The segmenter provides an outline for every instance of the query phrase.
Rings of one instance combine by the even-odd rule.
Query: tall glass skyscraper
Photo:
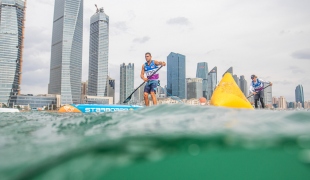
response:
[[[7,104],[11,96],[15,95],[20,94],[20,90],[22,67],[22,60],[24,36],[25,5],[24,0],[0,0],[0,103]]]
[[[124,65],[126,64],[124,63],[120,65],[120,104],[122,104],[127,97],[133,92],[134,88],[134,64],[129,63],[128,65]]]
[[[304,108],[304,96],[303,87],[302,85],[298,85],[295,90],[295,100],[297,104],[298,102],[302,103],[302,107]]]
[[[197,65],[196,77],[198,78],[202,78],[202,92],[203,94],[201,95],[207,99],[207,89],[208,81],[207,83],[208,79],[208,66],[207,62],[199,62]]]
[[[167,57],[167,91],[169,95],[173,96],[177,96],[181,99],[186,99],[187,92],[186,85],[186,65],[185,56],[181,54],[171,52]]]
[[[107,96],[108,74],[108,62],[109,40],[109,16],[106,15],[103,8],[101,8],[91,17],[90,24],[90,33],[89,56],[89,64],[88,87],[88,95],[97,96]]]
[[[51,53],[50,74],[50,78],[48,90],[48,94],[61,94],[61,104],[76,104],[80,103],[81,86],[82,66],[82,55],[83,33],[83,0],[55,0],[52,38]]]
[[[207,99],[210,100],[216,87],[217,83],[217,67],[215,66],[208,74],[208,88]]]

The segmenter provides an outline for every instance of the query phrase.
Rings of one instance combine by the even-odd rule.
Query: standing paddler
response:
[[[144,95],[145,105],[148,106],[149,106],[149,101],[148,96],[150,93],[153,101],[154,106],[155,105],[157,104],[156,93],[156,89],[158,84],[159,74],[157,73],[153,75],[152,75],[159,67],[158,68],[159,65],[164,66],[166,66],[166,63],[162,61],[154,60],[152,60],[152,58],[151,53],[147,52],[145,55],[146,62],[142,65],[141,75],[140,76],[146,83],[144,90]]]
[[[272,83],[270,82],[264,81],[261,79],[257,78],[257,76],[255,75],[251,75],[252,82],[251,83],[249,90],[251,94],[254,94],[255,108],[258,108],[257,102],[259,101],[257,100],[260,100],[262,108],[265,108],[264,99],[264,83],[269,83],[270,86],[272,86]]]

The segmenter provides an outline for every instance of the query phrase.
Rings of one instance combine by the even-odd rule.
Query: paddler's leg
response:
[[[260,96],[261,107],[264,108],[265,108],[264,101],[264,91],[261,91],[259,92]]]
[[[150,95],[146,92],[144,92],[144,98],[146,107],[147,106],[149,106],[149,102],[148,95]]]
[[[152,81],[151,85],[150,86],[151,88],[150,93],[152,98],[153,104],[153,105],[157,105],[156,92],[157,87],[158,83],[158,81]]]
[[[265,108],[264,102],[263,98],[260,98],[260,103],[261,101],[262,108]]]
[[[149,106],[149,101],[148,96],[150,92],[151,88],[150,84],[151,85],[149,82],[146,82],[146,84],[144,90],[144,97],[145,105],[148,106]]]
[[[259,94],[255,94],[254,98],[255,104],[255,108],[258,108],[258,104],[257,103],[259,99]]]
[[[154,93],[152,90],[151,95],[153,102],[154,105],[157,105],[157,101],[155,91]]]

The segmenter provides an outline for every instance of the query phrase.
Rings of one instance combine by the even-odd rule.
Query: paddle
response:
[[[247,97],[247,99],[254,95],[255,94],[251,94],[251,95]],[[262,90],[270,86],[270,83],[269,85],[263,88]],[[256,90],[255,92],[257,93]]]
[[[136,91],[146,82],[144,81],[139,87],[135,89],[123,103],[128,103],[131,99],[131,98],[135,91]],[[164,66],[159,67],[155,72],[154,72],[149,76],[147,77],[151,77],[152,76],[162,68]]]

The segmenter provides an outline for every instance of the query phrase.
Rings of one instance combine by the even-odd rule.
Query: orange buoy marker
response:
[[[218,106],[233,108],[237,108],[254,109],[243,93],[238,86],[230,73],[226,73],[215,90],[211,98],[210,103],[211,105]]]

